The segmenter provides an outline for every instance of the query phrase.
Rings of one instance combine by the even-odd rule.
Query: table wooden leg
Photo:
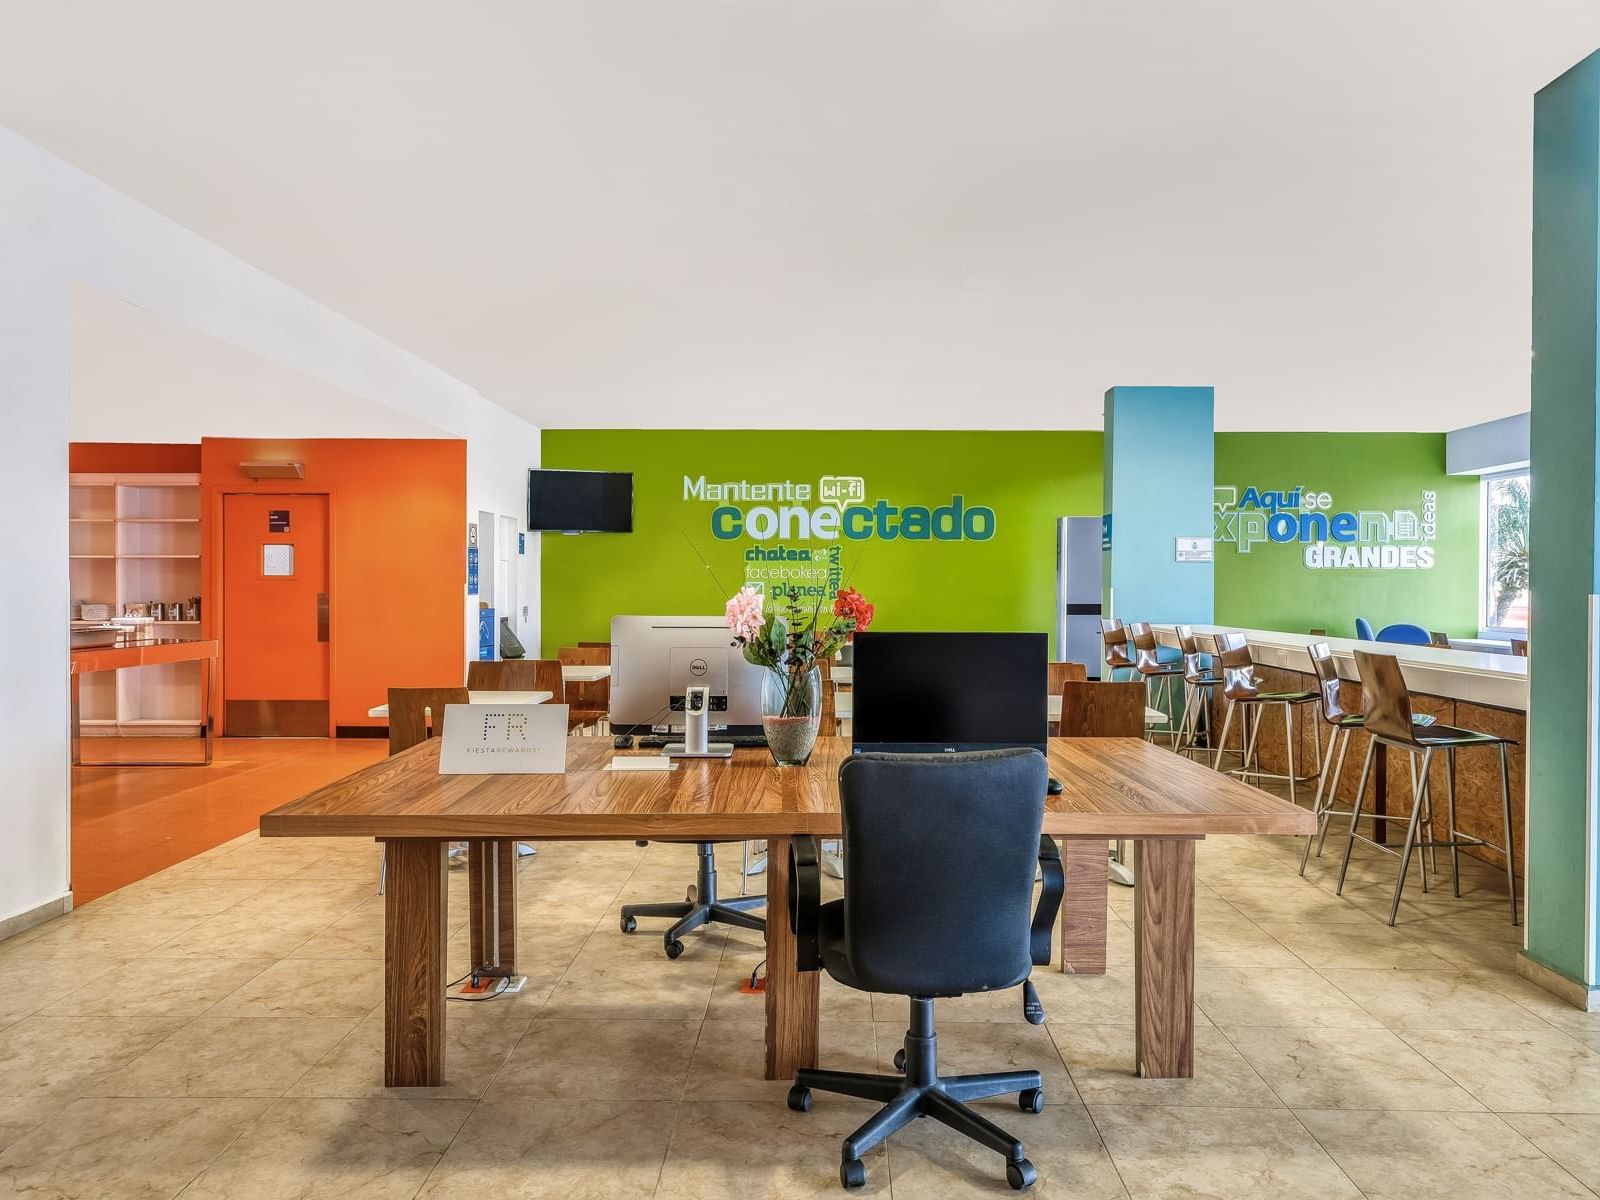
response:
[[[790,879],[790,838],[774,837],[767,842],[766,975],[765,1078],[770,1079],[792,1079],[798,1069],[818,1066],[820,973],[797,971],[795,941],[788,922]]]
[[[1063,848],[1064,891],[1060,933],[1061,970],[1066,973],[1102,975],[1106,972],[1108,864],[1108,844],[1106,840],[1083,839],[1064,839]]]
[[[493,977],[508,977],[516,974],[517,911],[516,842],[503,841],[473,841],[468,843],[468,869],[470,962],[482,969],[480,973]]]
[[[385,1087],[437,1087],[444,1082],[445,1048],[445,986],[447,929],[446,842],[426,839],[399,839],[384,842],[386,873],[385,914]]]
[[[1135,950],[1136,1064],[1138,1075],[1149,1078],[1189,1078],[1193,1076],[1194,1029],[1193,1024],[1195,872],[1194,840],[1137,840],[1136,845]]]

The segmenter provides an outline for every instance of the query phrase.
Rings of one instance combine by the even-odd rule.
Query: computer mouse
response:
[[[1063,784],[1057,779],[1051,776],[1048,780],[1047,791],[1049,795],[1061,795],[1063,792]]]
[[[615,749],[627,749],[632,747],[634,740],[632,734],[618,734],[613,739],[613,745]]]

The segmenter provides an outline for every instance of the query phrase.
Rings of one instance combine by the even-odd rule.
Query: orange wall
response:
[[[466,657],[463,635],[466,559],[466,448],[461,440],[341,439],[201,439],[202,538],[205,567],[204,634],[221,638],[226,600],[222,587],[220,523],[224,493],[324,493],[329,496],[331,721],[334,726],[376,726],[384,722],[368,717],[367,709],[385,701],[388,686],[460,686]],[[304,479],[296,481],[252,481],[241,474],[239,463],[252,460],[290,460],[304,463]],[[224,645],[221,693],[226,696],[226,649]]]
[[[201,471],[201,446],[197,443],[102,443],[74,442],[69,444],[69,470],[74,473],[106,474],[121,473],[191,474]]]

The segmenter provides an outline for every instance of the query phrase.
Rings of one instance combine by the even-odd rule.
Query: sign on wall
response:
[[[899,502],[899,498],[872,497],[864,476],[824,475],[815,480],[713,480],[685,475],[682,481],[682,500],[707,504],[709,533],[719,542],[744,541],[745,582],[774,597],[831,598],[844,583],[841,542],[892,541],[919,542],[983,542],[994,538],[997,521],[993,508],[971,504],[959,493],[933,505]]]
[[[1434,568],[1437,531],[1437,492],[1424,488],[1415,508],[1387,510],[1341,508],[1332,492],[1303,486],[1272,490],[1251,485],[1241,490],[1232,486],[1217,486],[1214,495],[1215,542],[1233,546],[1238,555],[1294,549],[1307,570],[1428,570]]]

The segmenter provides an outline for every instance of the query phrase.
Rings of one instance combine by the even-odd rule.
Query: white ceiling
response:
[[[0,7],[0,122],[547,426],[1097,428],[1104,388],[1114,384],[1215,384],[1220,428],[1446,429],[1527,407],[1532,92],[1600,44],[1600,3],[1300,2],[948,3],[293,3],[9,1]]]

